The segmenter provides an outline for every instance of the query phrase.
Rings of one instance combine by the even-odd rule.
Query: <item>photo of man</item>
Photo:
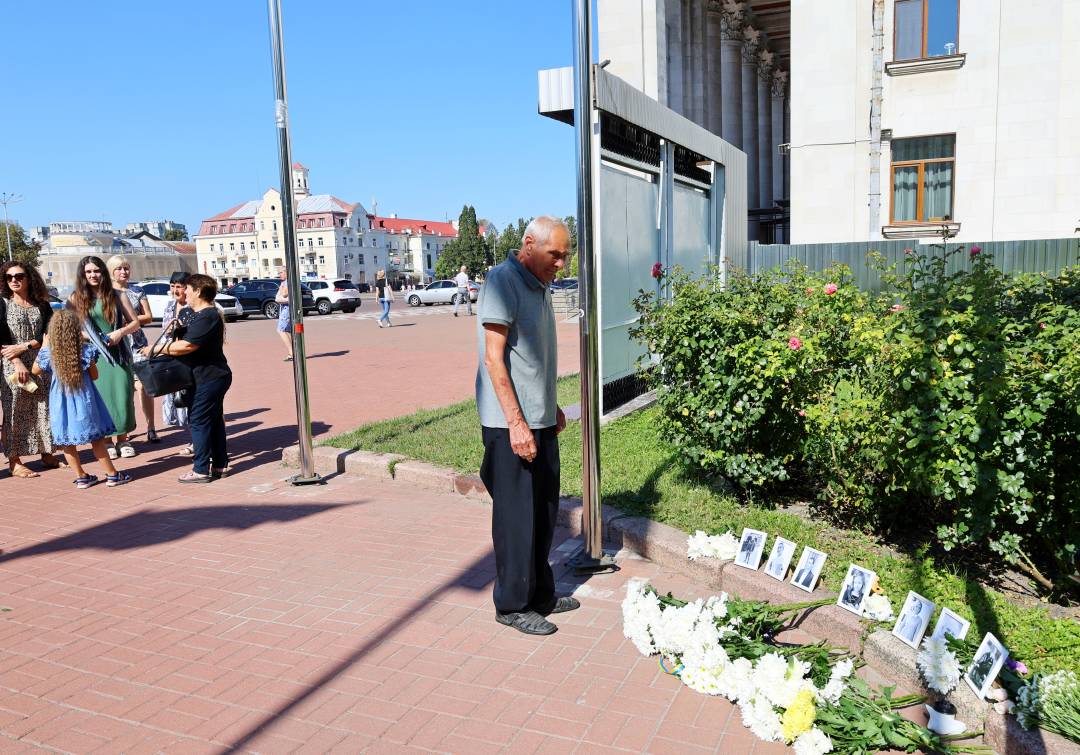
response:
[[[1008,651],[993,634],[987,632],[974,655],[974,659],[965,676],[965,681],[976,695],[981,698],[985,697],[990,687],[997,676],[1008,655]]]
[[[936,640],[941,639],[948,635],[958,639],[964,639],[970,627],[970,623],[947,608],[943,608],[940,616],[931,637]]]
[[[766,567],[766,573],[775,579],[780,580],[784,579],[794,553],[795,544],[783,538],[778,537],[774,544],[773,549]]]
[[[803,551],[795,571],[795,575],[792,580],[792,584],[808,592],[812,592],[817,583],[826,559],[826,554],[807,546]]]
[[[736,556],[735,563],[740,566],[755,570],[759,567],[767,535],[763,532],[745,528],[743,532],[739,550]]]
[[[912,647],[917,647],[925,631],[934,608],[934,603],[910,591],[893,630],[893,635]]]

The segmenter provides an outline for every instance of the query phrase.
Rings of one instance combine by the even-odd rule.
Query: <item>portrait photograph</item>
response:
[[[917,649],[927,629],[935,607],[935,603],[910,590],[892,631],[892,634],[906,644]]]
[[[808,592],[812,592],[817,583],[827,558],[826,554],[806,545],[803,550],[791,581],[793,585]]]
[[[861,617],[864,603],[871,591],[876,574],[872,571],[851,563],[841,589],[836,603],[841,607]]]
[[[795,543],[780,537],[777,537],[766,565],[765,570],[767,574],[775,579],[782,581],[784,580],[793,557],[796,547]]]
[[[734,561],[738,565],[755,571],[759,568],[767,536],[765,532],[744,528],[741,539],[739,550]]]
[[[939,618],[931,636],[935,640],[941,639],[947,634],[959,640],[963,640],[966,636],[970,627],[970,622],[958,615],[948,608],[943,608]]]
[[[965,676],[965,680],[974,693],[981,699],[985,697],[997,675],[1008,656],[1008,652],[998,639],[992,633],[987,633],[984,637]]]

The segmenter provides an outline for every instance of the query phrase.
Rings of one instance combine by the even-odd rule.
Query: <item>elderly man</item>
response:
[[[457,295],[454,301],[454,306],[453,315],[457,318],[459,305],[464,301],[467,305],[468,316],[473,316],[471,296],[469,289],[469,283],[470,281],[466,266],[462,265],[459,272],[455,277],[455,281],[457,288]]]
[[[497,621],[527,634],[548,635],[558,628],[544,617],[580,607],[575,598],[555,596],[554,576],[548,561],[556,519],[560,483],[558,435],[567,421],[556,400],[557,355],[555,319],[548,287],[571,253],[568,228],[558,218],[543,216],[534,219],[525,230],[521,250],[490,271],[480,292],[478,326],[480,362],[475,386],[485,452],[480,475],[493,500],[492,536],[496,563],[496,576],[493,594]]]

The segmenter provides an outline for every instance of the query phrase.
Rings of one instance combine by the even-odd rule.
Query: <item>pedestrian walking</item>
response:
[[[467,267],[462,265],[459,272],[455,277],[455,281],[457,286],[457,294],[454,303],[453,315],[457,318],[459,306],[463,301],[467,303],[467,311],[469,316],[473,316],[471,297],[469,288],[470,278],[467,271]]]
[[[177,478],[181,483],[207,483],[226,475],[228,464],[224,410],[224,398],[231,385],[232,373],[223,351],[225,332],[224,318],[214,302],[218,286],[212,277],[194,273],[186,282],[186,297],[193,314],[187,324],[174,328],[177,339],[157,346],[153,353],[175,356],[191,368],[193,377],[188,417],[194,448],[193,469]]]
[[[393,290],[386,279],[384,269],[377,270],[376,281],[377,298],[382,307],[381,314],[377,321],[380,328],[385,327],[393,327],[390,318],[390,306],[394,298],[393,294]]]
[[[73,311],[64,309],[55,313],[50,322],[47,341],[38,353],[33,368],[34,376],[49,375],[50,410],[50,429],[55,444],[61,447],[68,464],[76,475],[74,482],[77,488],[86,489],[98,483],[100,478],[86,472],[80,461],[78,446],[90,444],[93,454],[106,471],[106,486],[113,487],[130,482],[131,476],[116,469],[106,447],[106,438],[116,434],[116,428],[105,401],[95,385],[98,375],[98,351],[94,344],[83,341],[83,324]]]
[[[77,314],[87,336],[98,350],[96,387],[103,399],[116,429],[116,437],[108,449],[110,458],[130,458],[137,455],[127,436],[135,428],[134,395],[134,376],[131,368],[132,356],[125,337],[142,328],[127,296],[116,294],[106,266],[98,256],[88,256],[81,259],[78,265],[74,290],[68,299],[68,305]]]
[[[164,333],[169,333],[176,327],[187,325],[194,313],[187,305],[186,286],[189,274],[185,272],[179,271],[172,274],[169,282],[171,299],[166,303],[162,320],[162,329]],[[162,420],[169,427],[188,428],[188,407],[185,392],[165,394],[162,403]],[[191,457],[194,453],[194,447],[190,441],[178,451],[182,455]]]
[[[275,296],[275,301],[278,305],[277,330],[286,348],[285,362],[292,361],[293,357],[292,327],[286,270],[282,270],[279,277],[281,281]]]
[[[24,464],[23,458],[39,454],[44,468],[53,469],[62,464],[53,453],[53,443],[49,423],[48,401],[49,390],[41,390],[31,374],[35,359],[44,342],[48,324],[53,314],[45,283],[35,268],[16,261],[10,261],[0,266],[0,356],[3,362],[3,379],[0,383],[0,402],[3,408],[2,440],[11,476],[23,478],[33,478],[39,475]]]
[[[106,262],[115,290],[120,294],[126,296],[141,327],[152,323],[153,317],[147,297],[143,291],[129,285],[131,276],[131,269],[129,261],[121,255],[114,255]],[[141,382],[133,374],[136,403],[141,409],[147,429],[146,441],[153,444],[160,442],[157,434],[154,406],[154,398],[144,391]],[[145,334],[141,328],[126,337],[128,349],[132,355],[133,364],[146,360],[142,350],[149,344]]]
[[[558,628],[545,617],[580,607],[573,596],[556,597],[553,571],[548,561],[557,514],[560,483],[560,463],[557,437],[567,422],[556,395],[557,357],[555,320],[548,286],[569,257],[570,247],[569,231],[560,219],[543,215],[528,223],[520,250],[490,272],[479,296],[478,334],[480,361],[475,385],[484,451],[480,475],[492,499],[492,537],[497,568],[493,593],[497,621],[530,635],[548,635]]]

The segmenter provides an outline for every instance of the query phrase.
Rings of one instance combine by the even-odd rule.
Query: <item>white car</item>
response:
[[[303,283],[309,288],[316,303],[316,308],[320,315],[326,315],[339,310],[346,313],[351,313],[360,307],[362,299],[357,284],[351,281],[342,279],[333,281],[317,280],[304,280]]]
[[[171,298],[169,282],[164,280],[149,280],[131,284],[133,288],[137,287],[145,293],[150,307],[153,319],[159,321],[163,318],[165,307]],[[220,293],[215,297],[215,303],[222,311],[227,322],[232,322],[245,316],[240,302],[234,297]]]
[[[406,301],[411,306],[416,307],[422,304],[426,306],[442,303],[456,303],[458,296],[458,290],[456,282],[452,280],[437,280],[422,289],[407,292]],[[468,285],[470,298],[474,303],[477,299],[479,286],[471,280]]]

